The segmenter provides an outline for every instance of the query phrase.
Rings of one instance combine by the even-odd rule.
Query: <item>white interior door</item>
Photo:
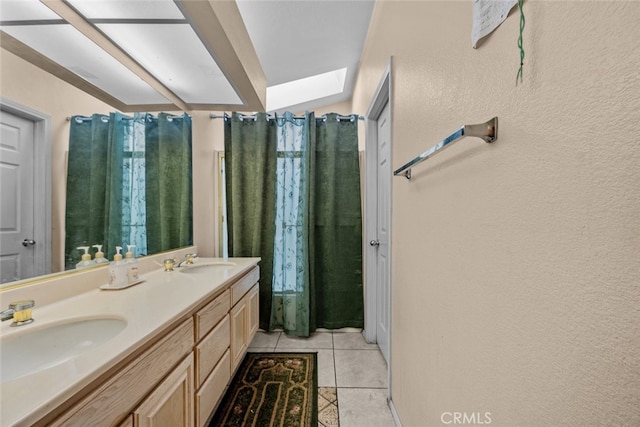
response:
[[[34,122],[3,111],[0,114],[0,196],[1,200],[0,217],[0,283],[8,282],[32,277],[36,274],[35,270],[34,223]]]
[[[390,286],[391,282],[390,271],[390,214],[391,176],[390,147],[391,139],[389,102],[386,103],[377,121],[377,239],[372,243],[377,246],[376,267],[377,322],[376,327],[376,339],[379,347],[388,364],[389,361],[390,335]]]

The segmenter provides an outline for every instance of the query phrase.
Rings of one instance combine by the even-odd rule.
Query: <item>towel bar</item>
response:
[[[402,175],[411,180],[411,168],[441,151],[445,148],[452,145],[463,137],[477,137],[483,139],[486,143],[491,143],[497,140],[498,134],[498,118],[496,117],[482,124],[464,125],[456,131],[437,144],[427,150],[406,164],[394,171],[394,176]]]

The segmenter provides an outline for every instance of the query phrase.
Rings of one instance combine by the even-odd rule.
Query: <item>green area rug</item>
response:
[[[268,427],[317,427],[317,353],[248,353],[240,365],[222,401],[208,427],[232,426],[236,427],[245,426]]]

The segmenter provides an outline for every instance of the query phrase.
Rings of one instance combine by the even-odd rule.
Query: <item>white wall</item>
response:
[[[393,55],[393,166],[397,168],[465,123],[478,123],[499,116],[499,140],[490,146],[477,139],[467,139],[414,169],[412,182],[399,177],[393,179],[392,398],[404,427],[442,425],[443,412],[491,413],[491,426],[569,426],[640,425],[640,137],[636,131],[640,120],[640,2],[528,1],[523,6],[526,16],[524,82],[516,87],[515,80],[519,64],[517,11],[475,51],[470,40],[472,2],[382,1],[376,5],[353,101],[354,112],[365,114],[389,58]]]

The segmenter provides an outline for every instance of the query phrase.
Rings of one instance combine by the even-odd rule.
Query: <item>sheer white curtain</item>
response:
[[[272,327],[282,327],[285,331],[300,335],[309,335],[309,284],[308,261],[308,214],[309,154],[308,127],[305,119],[296,118],[290,113],[276,117],[277,129],[277,150],[276,201],[276,227],[274,249],[273,289],[274,303],[272,311]]]
[[[122,210],[123,214],[122,223],[122,241],[135,246],[135,256],[147,254],[146,200],[145,179],[145,113],[136,113],[133,120],[128,120],[124,128],[124,137],[123,144],[124,148],[123,163],[123,195]]]

